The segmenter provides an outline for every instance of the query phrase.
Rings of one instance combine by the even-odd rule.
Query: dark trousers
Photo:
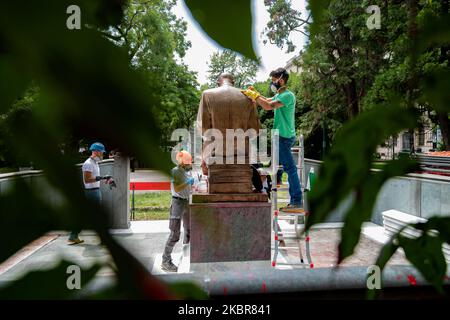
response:
[[[181,200],[177,199],[172,199],[172,202],[170,210],[170,220],[169,224],[170,234],[168,239],[166,243],[163,255],[163,262],[168,262],[172,260],[171,255],[174,247],[180,238],[181,230],[181,221],[183,222],[184,234],[183,244],[189,243],[190,239],[190,220],[189,205],[188,201]]]
[[[98,203],[100,205],[102,201],[102,197],[101,194],[100,189],[85,189],[84,192],[87,199],[94,202]],[[82,231],[79,229],[77,230],[72,230],[69,236],[69,240],[75,240],[79,237],[79,233]]]

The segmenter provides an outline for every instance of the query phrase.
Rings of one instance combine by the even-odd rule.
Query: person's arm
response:
[[[280,102],[275,100],[274,102],[271,98],[266,98],[262,96],[258,96],[256,100],[257,104],[258,104],[265,110],[274,110],[276,109],[284,106],[283,103]]]
[[[91,171],[83,171],[83,174],[85,183],[93,183],[97,182],[96,178],[93,175]]]
[[[176,193],[178,193],[185,189],[186,187],[191,186],[186,182],[178,185],[177,186],[174,182],[174,189]]]
[[[265,110],[273,110],[284,106],[284,104],[277,99],[268,98],[264,97],[257,91],[252,87],[249,87],[249,88],[245,90],[241,90],[241,92],[253,101],[254,101],[258,104]]]
[[[176,173],[174,174],[173,175],[173,179],[174,191],[177,193],[181,192],[183,190],[188,187],[190,187],[193,183],[193,178],[189,178],[188,180],[184,180],[184,175],[182,176]]]
[[[85,183],[93,183],[97,182],[101,180],[106,180],[105,184],[106,183],[109,181],[112,181],[112,177],[110,176],[101,176],[95,177],[93,176],[93,172],[89,171],[83,171],[83,175]]]

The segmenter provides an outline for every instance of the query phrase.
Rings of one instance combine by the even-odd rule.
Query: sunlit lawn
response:
[[[151,192],[143,194],[135,194],[135,220],[165,220],[169,219],[169,212],[171,197],[171,193],[168,191],[162,191],[160,192]],[[130,197],[130,204],[132,204],[132,194]]]

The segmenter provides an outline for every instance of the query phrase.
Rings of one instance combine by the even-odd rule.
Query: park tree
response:
[[[158,94],[162,100],[162,108],[153,111],[162,131],[161,144],[166,145],[170,144],[171,133],[178,128],[188,128],[192,125],[198,105],[200,96],[196,74],[188,69],[182,60],[191,44],[186,38],[187,22],[177,16],[171,11],[176,4],[176,0],[165,1],[161,0],[152,1],[140,0],[131,0],[125,9],[123,18],[120,23],[103,30],[102,34],[127,52],[130,65],[141,73],[149,83],[156,82],[161,83],[161,90]]]
[[[426,95],[426,89],[429,85],[427,81],[432,81],[434,72],[447,70],[449,62],[449,49],[445,44],[441,46],[431,46],[413,58],[415,66],[411,67],[412,60],[409,54],[411,50],[408,39],[418,32],[416,28],[424,28],[424,22],[430,19],[440,19],[449,13],[448,0],[437,2],[426,2],[422,1],[414,2],[393,2],[389,4],[387,10],[394,21],[385,19],[389,33],[386,54],[389,63],[378,72],[371,87],[363,101],[363,109],[369,109],[378,104],[389,100],[392,94],[405,98],[404,103],[419,110],[441,128],[443,143],[442,149],[450,150],[450,132],[449,113],[441,108],[436,108],[435,98]],[[416,24],[408,24],[407,18],[412,15],[416,17]],[[396,23],[401,20],[402,24]]]
[[[323,20],[314,36],[317,41],[307,43],[306,47],[301,50],[295,48],[289,39],[290,35],[295,32],[302,32],[309,36],[312,27],[310,16],[304,17],[297,11],[293,9],[289,1],[282,0],[266,1],[266,5],[271,18],[266,27],[266,36],[276,35],[273,42],[281,48],[287,47],[289,51],[293,52],[297,49],[298,57],[295,63],[299,66],[301,71],[294,91],[298,102],[297,107],[302,111],[297,113],[299,127],[306,136],[307,145],[313,144],[315,149],[319,148],[318,141],[322,140],[321,145],[323,150],[327,139],[332,139],[345,122],[357,116],[362,109],[362,102],[378,70],[388,63],[384,59],[385,46],[388,41],[384,30],[369,30],[366,25],[367,15],[365,11],[367,4],[363,2],[334,1],[324,10]],[[310,138],[315,142],[309,143]]]
[[[222,52],[213,53],[210,59],[208,73],[208,84],[211,89],[217,86],[216,82],[220,74],[225,72],[230,73],[234,76],[235,82],[235,86],[242,89],[243,87],[251,84],[255,79],[258,67],[258,62],[243,56],[240,56],[235,52],[229,50],[225,50]]]
[[[263,41],[264,45],[268,42],[276,45],[281,48],[286,48],[286,53],[295,52],[296,46],[290,38],[290,34],[297,32],[302,34],[307,37],[309,37],[308,32],[306,27],[311,24],[311,15],[303,16],[302,13],[292,8],[291,2],[288,0],[263,0],[269,14],[270,19],[263,32],[264,39]]]
[[[378,3],[381,15],[381,29],[369,29],[366,25],[367,18],[371,15],[365,11],[373,3],[369,1],[354,2],[332,1],[324,11],[321,23],[313,36],[318,40],[313,43],[308,43],[304,51],[300,51],[298,62],[301,68],[301,87],[296,99],[305,102],[309,109],[301,121],[303,130],[309,135],[320,127],[325,128],[332,139],[343,124],[364,110],[368,110],[385,101],[393,94],[404,98],[405,105],[427,112],[429,118],[439,124],[443,134],[444,147],[448,148],[450,141],[449,113],[435,110],[423,99],[419,99],[423,87],[418,79],[423,79],[436,67],[445,65],[448,61],[446,47],[435,47],[418,56],[414,69],[410,70],[410,40],[418,26],[409,23],[411,15],[417,16],[419,25],[426,16],[438,18],[448,13],[448,1],[382,1]],[[297,31],[292,21],[297,20],[306,33],[310,33],[311,25],[309,19],[301,20],[300,13],[292,9],[289,1],[265,1],[271,18],[266,28],[266,37],[270,36],[271,29],[277,37],[273,42],[281,48],[285,46],[295,49],[289,43],[289,34]]]
[[[187,26],[186,22],[178,17],[171,11],[176,3],[176,0],[163,1],[163,0],[148,1],[144,0],[129,0],[125,8],[123,18],[118,24],[111,26],[101,31],[103,35],[125,50],[132,66],[139,68],[143,71],[149,72],[153,71],[156,74],[164,71],[160,68],[168,68],[166,64],[171,61],[175,55],[183,59],[187,49],[191,46],[190,42],[185,39]]]
[[[116,23],[103,28],[95,27],[103,36],[126,53],[130,66],[142,75],[148,85],[149,90],[156,83],[162,83],[156,95],[161,99],[161,108],[151,109],[162,133],[159,137],[161,145],[170,145],[171,132],[177,128],[187,128],[191,126],[198,106],[200,93],[195,73],[188,69],[182,60],[191,43],[186,40],[186,22],[174,15],[172,10],[177,1],[166,1],[158,0],[154,1],[130,0],[125,3],[123,18]],[[32,112],[39,99],[39,87],[35,83],[18,97],[11,110],[0,118],[0,167],[8,167],[8,170],[15,170],[19,166],[31,166],[23,159],[19,159],[9,144],[11,131],[9,118],[17,112]],[[66,154],[70,154],[79,161],[83,160],[78,153],[79,144],[87,144],[94,141],[96,136],[67,132],[60,132],[60,149]],[[111,150],[117,146],[108,146]]]

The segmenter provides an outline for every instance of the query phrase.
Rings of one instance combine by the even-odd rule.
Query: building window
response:
[[[409,132],[404,132],[402,136],[402,150],[407,151],[409,151],[411,148],[411,136]]]
[[[425,131],[423,127],[420,127],[419,129],[418,138],[418,142],[419,146],[424,146],[425,144]]]

